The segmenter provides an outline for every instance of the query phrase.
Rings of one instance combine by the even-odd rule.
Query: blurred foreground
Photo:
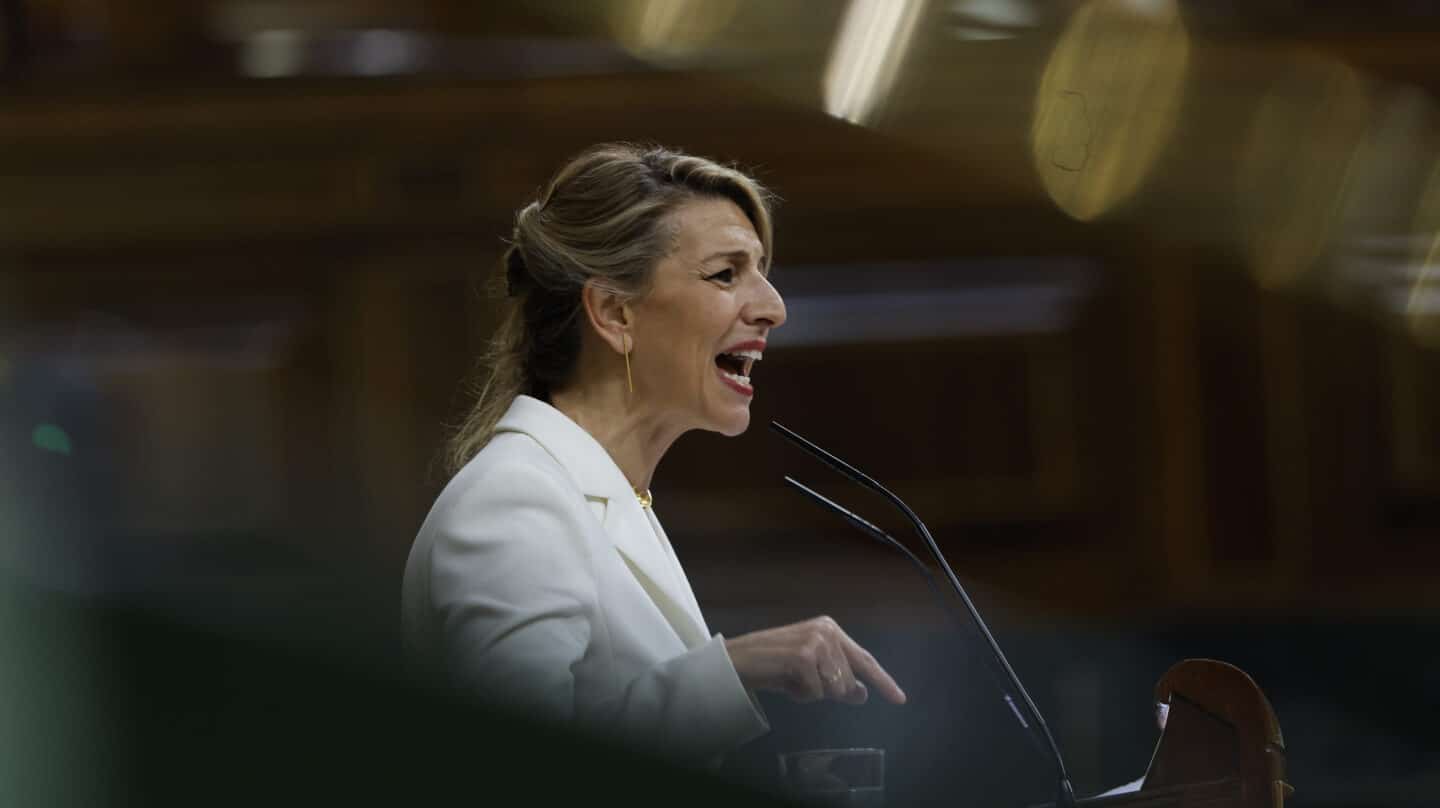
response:
[[[1428,806],[1440,799],[1440,747],[1429,724],[1440,670],[1440,293],[1435,259],[1440,217],[1440,16],[1423,3],[955,0],[521,2],[4,0],[0,5],[0,599],[0,802],[88,804],[267,798],[296,777],[325,797],[397,785],[394,770],[485,798],[487,772],[534,764],[545,787],[582,787],[595,750],[516,724],[513,738],[400,685],[397,634],[400,567],[441,479],[435,459],[493,318],[482,289],[514,214],[566,155],[601,139],[655,141],[747,165],[780,194],[775,279],[791,311],[756,376],[755,427],[738,439],[690,435],[665,460],[653,493],[713,628],[728,633],[829,612],[885,661],[912,697],[909,708],[767,705],[775,731],[728,761],[726,776],[769,789],[778,751],[848,745],[886,747],[894,804],[1029,804],[1049,798],[1048,770],[992,693],[972,639],[952,636],[915,572],[783,488],[792,473],[901,535],[883,508],[758,428],[778,418],[892,485],[931,525],[1049,718],[1082,794],[1140,776],[1155,740],[1149,689],[1174,660],[1210,655],[1247,669],[1271,698],[1287,737],[1295,806]],[[594,791],[635,794],[608,769],[596,761]]]

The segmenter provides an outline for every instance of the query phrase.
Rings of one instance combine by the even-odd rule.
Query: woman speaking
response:
[[[737,436],[750,424],[751,370],[762,357],[769,332],[785,323],[785,304],[768,279],[772,230],[767,194],[757,182],[735,169],[671,150],[614,144],[591,148],[564,166],[535,201],[520,210],[504,260],[506,308],[488,357],[488,380],[450,447],[452,477],[423,523],[408,559],[403,586],[403,620],[408,650],[415,659],[469,696],[510,705],[694,759],[711,758],[763,733],[768,727],[753,691],[776,690],[800,701],[865,702],[872,687],[888,701],[903,703],[906,696],[876,660],[826,617],[729,638],[710,634],[681,565],[653,509],[648,488],[660,459],[681,434],[696,428]]]

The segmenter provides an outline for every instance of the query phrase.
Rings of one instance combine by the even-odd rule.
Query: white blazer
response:
[[[769,730],[766,718],[737,675],[720,635],[710,635],[687,579],[654,512],[641,507],[626,478],[604,448],[590,434],[548,403],[520,395],[499,423],[494,437],[445,487],[424,522],[409,555],[403,583],[402,613],[407,652],[430,671],[443,670],[450,682],[472,696],[535,710],[543,717],[572,721],[657,749],[699,760],[714,757]]]

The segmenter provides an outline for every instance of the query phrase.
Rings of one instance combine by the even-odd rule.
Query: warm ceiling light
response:
[[[642,58],[665,60],[693,55],[712,43],[732,21],[738,9],[739,0],[628,0],[614,5],[611,20],[612,29],[623,47]]]
[[[1035,7],[1034,0],[955,0],[950,7],[952,15],[975,25],[1014,29],[1036,26],[1041,16]]]
[[[1031,135],[1034,164],[1048,194],[1069,215],[1080,220],[1094,219],[1131,195],[1147,175],[1175,128],[1189,56],[1189,39],[1174,0],[1090,0],[1072,16],[1050,56],[1037,93]]]
[[[1346,194],[1356,177],[1371,115],[1368,97],[1359,74],[1339,62],[1312,57],[1296,58],[1272,79],[1251,120],[1238,166],[1236,199],[1253,271],[1262,287],[1280,287],[1295,283],[1334,242],[1341,228]]]
[[[870,119],[887,93],[893,88],[925,4],[925,0],[851,0],[844,15],[823,79],[823,94],[826,111],[831,115],[855,123],[863,123]]]
[[[298,74],[304,69],[307,38],[302,31],[277,29],[257,32],[246,39],[241,50],[241,69],[246,75],[261,78],[280,78]]]
[[[1415,279],[1405,295],[1403,314],[1407,328],[1416,339],[1426,344],[1440,347],[1440,157],[1434,162],[1419,203],[1411,231],[1421,235],[1419,242],[1423,247],[1411,258]]]

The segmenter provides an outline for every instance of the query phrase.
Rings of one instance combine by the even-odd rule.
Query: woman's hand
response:
[[[827,698],[851,704],[864,703],[868,698],[867,681],[885,700],[898,704],[906,703],[906,695],[874,657],[849,637],[832,618],[821,616],[799,623],[750,633],[725,641],[726,651],[746,688],[779,691],[800,702],[809,702]]]

